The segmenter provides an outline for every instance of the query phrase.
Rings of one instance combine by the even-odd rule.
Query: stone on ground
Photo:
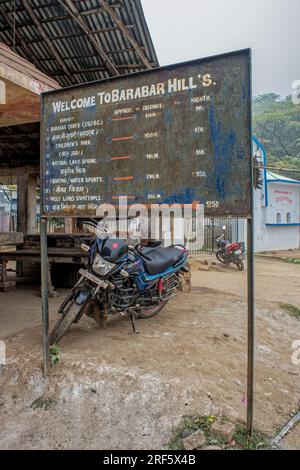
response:
[[[234,424],[230,422],[225,422],[221,420],[216,420],[212,425],[210,430],[211,436],[216,438],[228,444],[229,443],[233,440],[233,438],[236,428],[235,424]]]
[[[185,450],[194,450],[205,445],[206,441],[206,439],[203,431],[200,430],[183,439],[183,445]]]

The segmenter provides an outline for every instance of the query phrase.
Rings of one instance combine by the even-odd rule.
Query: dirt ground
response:
[[[278,251],[262,253],[261,255],[264,256],[266,256],[274,258],[287,258],[291,257],[295,259],[300,259],[300,250],[291,250],[287,251]]]
[[[44,379],[41,370],[41,317],[39,291],[29,286],[9,293],[0,293],[0,339],[5,340],[7,351],[7,364],[0,369],[0,449],[161,449],[167,446],[173,431],[185,415],[202,414],[225,415],[235,419],[246,419],[246,359],[247,355],[246,272],[240,273],[234,267],[211,266],[213,258],[207,257],[209,267],[202,264],[203,258],[193,258],[192,292],[178,295],[157,318],[138,322],[139,335],[133,337],[128,319],[122,317],[112,318],[105,329],[99,329],[92,320],[85,318],[62,339],[60,363],[53,368],[49,379]],[[300,321],[281,310],[278,302],[286,302],[300,307],[300,266],[269,259],[256,259],[256,342],[255,427],[274,436],[299,409],[300,367],[292,364],[292,343],[300,338]],[[300,449],[300,430],[298,425],[282,443],[283,448]],[[51,323],[55,320],[57,307],[67,291],[60,290],[56,299],[50,299]]]

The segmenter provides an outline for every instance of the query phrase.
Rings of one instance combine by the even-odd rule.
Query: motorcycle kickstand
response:
[[[136,330],[135,323],[135,319],[133,314],[131,313],[129,313],[130,318],[133,332],[134,335],[138,335],[140,333]]]

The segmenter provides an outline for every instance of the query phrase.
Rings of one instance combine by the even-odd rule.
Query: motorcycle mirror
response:
[[[103,219],[99,221],[97,225],[96,232],[97,237],[101,239],[101,238],[105,237],[110,233],[108,228],[107,223],[106,217],[103,218]]]
[[[223,229],[223,231],[226,231],[226,226],[224,224]]]

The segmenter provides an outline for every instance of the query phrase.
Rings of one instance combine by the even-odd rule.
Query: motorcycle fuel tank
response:
[[[104,241],[101,252],[101,256],[106,260],[113,263],[117,262],[118,260],[128,252],[128,245],[124,240],[118,239],[108,239]]]

